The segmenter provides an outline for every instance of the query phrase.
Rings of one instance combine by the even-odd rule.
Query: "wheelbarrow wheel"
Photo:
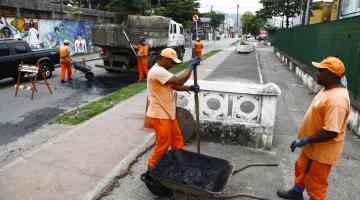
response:
[[[163,186],[162,184],[157,181],[154,180],[145,173],[140,176],[141,181],[143,181],[148,189],[155,195],[164,197],[168,197],[172,195],[172,190],[168,188]]]
[[[85,74],[85,78],[89,81],[94,81],[95,79],[95,77],[93,73],[89,71],[90,72],[86,72]]]

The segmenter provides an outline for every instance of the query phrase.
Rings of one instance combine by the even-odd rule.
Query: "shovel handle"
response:
[[[227,199],[232,199],[240,197],[244,197],[260,200],[271,200],[266,198],[254,196],[254,195],[240,193],[238,194],[231,195],[227,195],[216,197],[211,197],[214,199],[222,199],[220,200]]]
[[[197,149],[197,153],[201,154],[200,153],[200,128],[199,111],[199,99],[198,92],[194,92],[195,102],[195,106],[196,122],[196,133]],[[194,85],[198,85],[197,78],[197,70],[196,67],[193,71],[194,81]]]
[[[279,165],[277,164],[268,164],[258,163],[254,163],[256,164],[251,164],[243,167],[239,169],[233,171],[232,175],[234,175],[250,167],[259,166],[273,167],[277,167]]]

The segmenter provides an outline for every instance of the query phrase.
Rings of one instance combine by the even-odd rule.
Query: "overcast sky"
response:
[[[211,5],[213,5],[213,10],[215,11],[219,11],[225,13],[236,13],[237,11],[237,4],[239,4],[239,13],[243,13],[246,11],[250,11],[254,13],[257,9],[258,10],[263,6],[259,3],[259,0],[200,0],[199,2],[201,3],[200,8],[200,12],[210,12],[211,8]]]
[[[237,11],[236,5],[239,4],[239,13],[243,13],[247,11],[250,11],[254,13],[258,10],[262,8],[262,4],[259,3],[259,0],[199,0],[200,4],[201,2],[200,8],[200,12],[210,12],[211,8],[211,5],[213,5],[213,10],[215,11],[219,11],[225,13],[236,13]],[[333,1],[331,0],[323,0],[326,1]],[[320,0],[314,0],[314,2],[315,2]]]

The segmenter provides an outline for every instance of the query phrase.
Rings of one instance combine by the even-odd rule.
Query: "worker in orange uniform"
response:
[[[60,62],[61,66],[60,77],[61,83],[65,83],[65,74],[67,71],[67,77],[70,82],[72,79],[71,63],[70,52],[69,44],[70,44],[69,40],[64,40],[63,46],[59,48],[60,58]]]
[[[294,185],[292,189],[287,191],[278,190],[277,195],[285,199],[295,199],[293,200],[303,199],[302,191],[306,190],[311,200],[322,200],[326,198],[328,186],[328,176],[333,165],[338,162],[341,155],[344,143],[345,132],[346,126],[350,111],[350,103],[348,90],[341,84],[341,78],[345,72],[345,67],[341,60],[335,57],[328,57],[319,63],[313,62],[312,64],[319,69],[316,75],[318,84],[325,86],[314,98],[309,108],[304,117],[297,136],[299,140],[294,140],[290,146],[292,153],[297,147],[302,147],[300,155],[295,164],[295,172]]]
[[[138,81],[143,81],[144,77],[144,73],[147,77],[148,71],[148,47],[146,43],[146,39],[143,37],[141,37],[137,40],[139,41],[139,45],[134,45],[132,46],[136,49],[138,49],[137,55],[138,63]]]
[[[201,57],[202,53],[203,45],[200,40],[201,39],[197,38],[195,44],[194,43],[195,53],[196,57],[199,59],[199,63],[201,61]]]
[[[156,140],[154,151],[147,163],[148,168],[151,169],[160,156],[164,154],[170,147],[173,149],[183,149],[184,145],[182,135],[176,117],[176,108],[173,90],[180,91],[188,91],[199,92],[199,86],[184,86],[184,84],[189,78],[192,72],[199,64],[197,59],[194,59],[189,62],[189,66],[181,75],[177,76],[168,71],[175,63],[180,63],[181,61],[177,58],[177,54],[175,50],[171,48],[167,48],[162,50],[158,61],[149,71],[147,82],[147,90],[149,101],[149,106],[146,114],[151,120],[155,130]]]

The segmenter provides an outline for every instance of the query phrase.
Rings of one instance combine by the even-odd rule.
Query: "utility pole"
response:
[[[307,0],[307,4],[305,18],[305,25],[308,25],[309,24],[310,14],[311,10],[310,12],[311,8],[312,0]]]
[[[237,4],[237,13],[236,26],[236,32],[238,32],[239,24],[239,4]]]

